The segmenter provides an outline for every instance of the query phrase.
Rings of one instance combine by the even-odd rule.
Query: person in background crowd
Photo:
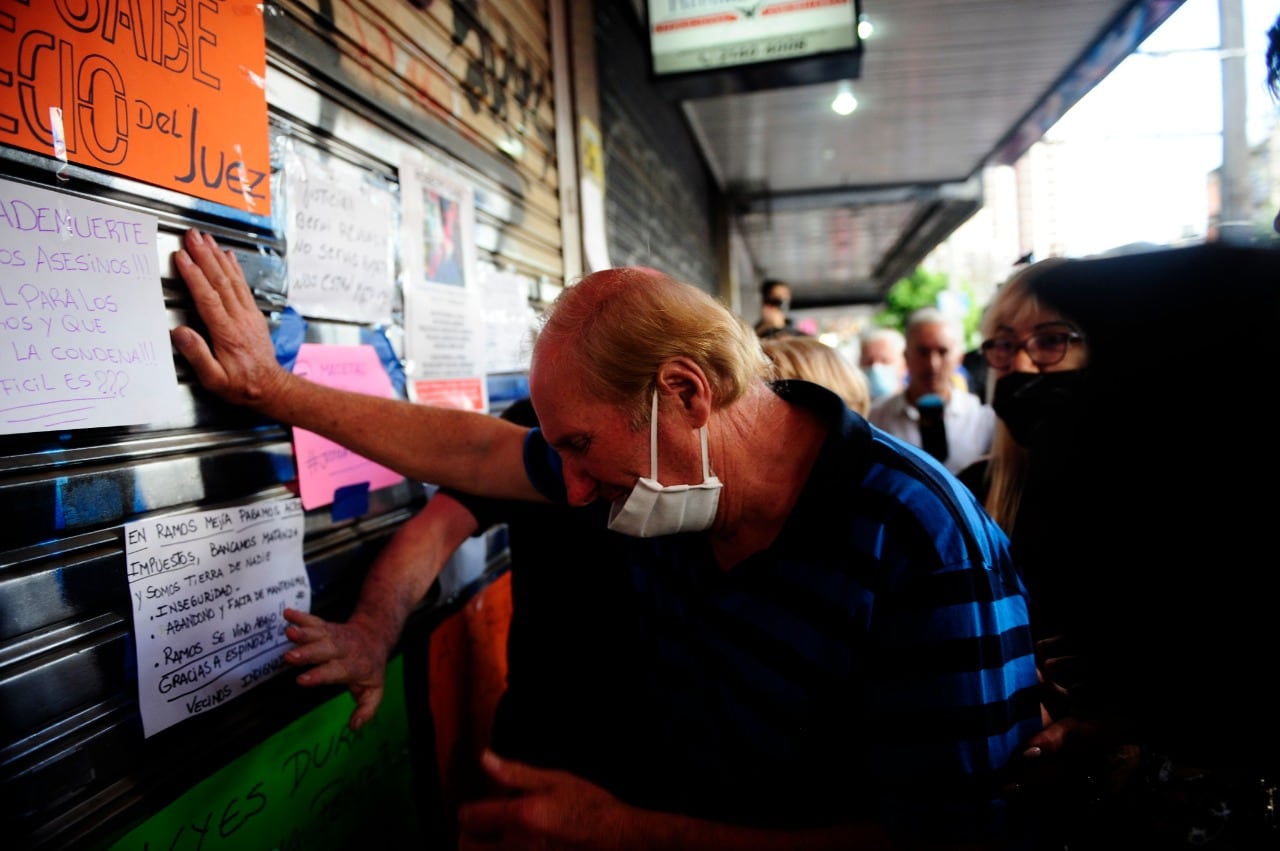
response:
[[[458,818],[464,836],[490,847],[803,848],[898,842],[914,846],[1008,841],[1010,826],[998,783],[1016,747],[1041,725],[1024,587],[1007,554],[1007,539],[960,483],[916,450],[871,428],[830,391],[808,382],[768,382],[768,361],[749,328],[710,296],[666,276],[627,268],[596,272],[565,289],[549,309],[530,362],[530,392],[541,426],[530,431],[487,415],[341,391],[308,382],[277,365],[268,329],[233,255],[193,230],[173,257],[211,338],[180,325],[171,336],[203,385],[224,399],[322,435],[411,478],[482,495],[593,507],[610,530],[649,651],[635,682],[645,723],[617,730],[647,762],[633,777],[662,779],[639,788],[607,789],[583,777],[486,754],[484,763],[495,794],[464,806]]]
[[[755,326],[755,333],[763,339],[779,336],[800,336],[806,334],[796,324],[790,315],[790,308],[792,295],[790,286],[783,281],[768,277],[762,282],[760,290],[761,302],[761,316]]]
[[[991,452],[959,474],[981,499],[988,512],[1007,533],[1031,595],[1033,632],[1038,640],[1061,632],[1061,616],[1051,608],[1065,597],[1056,587],[1041,587],[1041,581],[1070,580],[1069,571],[1038,569],[1062,549],[1052,538],[1063,504],[1086,498],[1092,483],[1079,482],[1071,473],[1078,462],[1066,428],[1060,436],[1063,443],[1036,455],[1037,468],[1032,472],[1030,442],[1040,443],[1023,428],[1012,389],[1025,377],[1036,377],[1039,387],[1081,380],[1088,357],[1088,340],[1072,322],[1038,301],[1030,291],[1031,282],[1043,271],[1065,261],[1061,258],[1050,258],[1016,272],[997,291],[983,315],[980,351],[987,362],[995,393],[1000,393]]]
[[[884,327],[875,327],[864,333],[860,340],[859,364],[867,378],[872,404],[880,399],[899,392],[905,387],[907,373],[905,356],[906,339],[896,328]]]
[[[776,367],[779,378],[809,380],[836,392],[850,409],[863,416],[869,412],[870,398],[866,379],[860,370],[856,367],[836,349],[811,336],[797,337],[774,337],[762,341],[765,353]]]
[[[937,308],[928,307],[915,310],[907,320],[905,357],[909,381],[902,391],[874,402],[868,418],[875,425],[911,444],[923,448],[940,461],[953,473],[959,473],[990,450],[995,418],[993,410],[973,394],[956,386],[955,377],[963,352],[962,333],[958,326]]]
[[[987,475],[989,512],[1011,533],[1014,554],[1031,591],[1033,626],[1052,724],[1031,738],[1016,776],[1039,825],[1042,848],[1257,849],[1280,847],[1280,732],[1263,718],[1250,724],[1251,708],[1267,705],[1273,684],[1263,675],[1280,640],[1266,573],[1255,566],[1271,540],[1274,505],[1254,496],[1260,484],[1280,477],[1280,448],[1265,439],[1230,449],[1176,405],[1188,385],[1213,384],[1225,399],[1248,399],[1257,392],[1256,374],[1221,370],[1203,359],[1203,347],[1232,350],[1246,364],[1271,358],[1273,330],[1280,313],[1280,253],[1270,249],[1212,244],[1089,260],[1043,261],[1018,274],[998,292],[984,319],[984,348],[995,380],[994,405],[1001,424]],[[1200,346],[1172,345],[1170,333],[1195,328]]]

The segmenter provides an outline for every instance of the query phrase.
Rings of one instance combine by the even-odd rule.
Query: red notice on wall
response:
[[[265,38],[262,5],[256,0],[193,0],[183,3],[124,3],[90,0],[71,3],[49,1],[9,5],[7,14],[0,14],[0,143],[33,151],[69,163],[99,169],[263,216],[270,216],[270,170],[265,75]]]

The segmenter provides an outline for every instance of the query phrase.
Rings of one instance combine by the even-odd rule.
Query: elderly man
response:
[[[905,358],[906,340],[902,333],[895,328],[887,327],[875,327],[864,333],[860,340],[859,365],[867,376],[872,403],[901,391],[905,385],[907,371]]]
[[[912,313],[907,322],[905,355],[908,378],[907,385],[902,391],[883,398],[874,403],[867,418],[875,425],[911,444],[923,448],[953,473],[958,473],[990,452],[995,426],[995,412],[975,395],[957,386],[957,371],[964,354],[963,337],[955,322],[935,308],[923,308]]]
[[[173,340],[205,386],[225,399],[331,438],[414,479],[490,496],[598,506],[611,534],[609,567],[626,573],[629,610],[642,629],[650,656],[634,673],[639,722],[616,730],[635,741],[635,772],[610,789],[571,773],[485,755],[495,796],[465,805],[458,818],[465,840],[496,848],[836,848],[1008,841],[1000,772],[1041,722],[1024,587],[1008,555],[1007,540],[961,484],[917,452],[873,429],[829,391],[801,381],[770,386],[766,362],[753,331],[706,293],[659,274],[632,269],[603,270],[566,289],[552,307],[534,347],[529,385],[541,428],[527,429],[484,415],[350,393],[310,383],[277,366],[266,324],[232,255],[193,231],[174,258],[210,334],[209,342],[187,326],[174,329]]]

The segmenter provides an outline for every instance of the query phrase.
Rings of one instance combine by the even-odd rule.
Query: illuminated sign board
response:
[[[681,0],[648,0],[648,28],[652,73],[657,78],[739,69],[764,63],[783,63],[797,68],[800,60],[826,59],[822,64],[810,63],[806,73],[759,78],[758,84],[748,74],[734,88],[755,89],[857,77],[860,66],[861,45],[857,32],[859,9],[856,0]]]

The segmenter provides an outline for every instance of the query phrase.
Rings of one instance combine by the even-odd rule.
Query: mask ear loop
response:
[[[652,397],[651,420],[651,478],[654,482],[658,482],[657,475],[657,431],[658,397],[656,387]]]
[[[711,476],[709,465],[708,442],[708,431],[705,425],[700,428],[700,439],[703,469],[704,478],[703,481],[706,482],[710,480]]]
[[[657,428],[658,398],[656,388],[652,396],[651,416],[651,478],[654,482],[658,482],[657,475]],[[708,431],[705,425],[699,431],[701,455],[703,470],[703,481],[706,482],[712,478],[709,464],[708,441]]]

